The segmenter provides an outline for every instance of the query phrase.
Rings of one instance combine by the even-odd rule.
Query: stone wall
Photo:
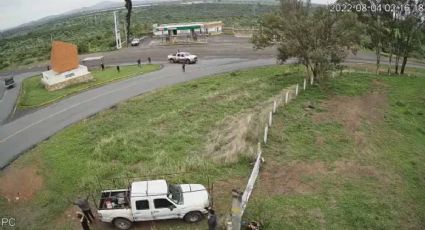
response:
[[[85,75],[69,79],[70,80],[60,82],[56,84],[50,85],[45,85],[45,88],[49,91],[53,91],[61,89],[71,85],[80,83],[87,82],[93,79],[94,79],[91,73]]]

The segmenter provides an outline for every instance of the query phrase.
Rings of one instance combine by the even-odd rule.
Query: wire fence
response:
[[[242,218],[252,193],[254,189],[255,183],[259,175],[261,165],[264,161],[264,160],[261,148],[261,144],[259,141],[258,145],[256,159],[245,189],[242,193],[235,189],[232,190],[232,204],[230,220],[226,224],[227,230],[240,230],[242,223]],[[284,104],[288,104],[291,100],[296,98],[299,94],[301,89],[306,91],[307,87],[307,79],[304,79],[302,84],[296,84],[291,86],[282,92],[273,102],[271,107],[268,107],[261,113],[267,116],[267,121],[264,127],[263,140],[262,139],[263,145],[266,145],[268,140],[269,130],[271,129],[273,122],[273,114],[275,114],[280,105]],[[310,79],[310,85],[314,85],[314,79],[312,76]]]

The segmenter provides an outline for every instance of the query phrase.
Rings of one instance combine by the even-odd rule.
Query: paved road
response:
[[[16,71],[17,88],[0,93],[0,169],[6,166],[23,152],[67,126],[127,99],[152,90],[169,85],[219,73],[231,71],[243,68],[275,64],[274,57],[276,50],[272,48],[254,52],[251,45],[247,39],[243,39],[225,36],[214,37],[207,45],[199,45],[183,46],[184,50],[197,54],[201,61],[195,65],[189,65],[185,74],[181,72],[180,65],[165,64],[165,67],[161,70],[141,76],[125,80],[81,93],[6,123],[8,116],[12,112],[19,93],[20,82],[26,77],[41,73],[46,67],[42,65],[31,68],[31,69]],[[140,58],[145,59],[149,56],[156,60],[160,60],[169,53],[175,52],[178,47],[172,46],[157,47],[159,46],[142,45],[141,47],[134,47],[108,53],[84,55],[81,57],[104,55],[106,63],[131,63]],[[374,56],[369,53],[362,53],[357,56],[350,56],[346,62],[365,63],[374,63]],[[424,67],[424,64],[408,64],[413,67]],[[3,73],[0,77],[9,75],[11,73]],[[384,60],[382,64],[387,64]]]
[[[15,75],[14,79],[16,83],[16,85],[14,88],[7,90],[1,85],[0,88],[0,125],[1,125],[6,122],[8,118],[13,111],[15,107],[16,102],[19,95],[22,80],[26,78],[34,75],[40,73],[37,71],[30,71],[32,72],[28,72]]]
[[[202,60],[197,65],[188,65],[186,69],[186,73],[182,73],[181,65],[175,64],[167,64],[161,70],[114,83],[73,96],[0,126],[0,168],[3,168],[25,151],[64,128],[72,124],[121,102],[146,92],[166,86],[195,79],[214,74],[232,71],[239,69],[251,67],[275,64],[275,59],[263,59],[259,60],[231,58],[218,59]]]

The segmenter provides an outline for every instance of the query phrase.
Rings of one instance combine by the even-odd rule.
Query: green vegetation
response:
[[[135,98],[63,130],[27,153],[15,163],[15,167],[37,163],[44,180],[43,186],[31,202],[2,205],[0,213],[21,213],[17,225],[24,226],[31,224],[32,229],[46,229],[46,226],[54,226],[56,219],[63,215],[64,210],[72,206],[65,200],[75,198],[76,194],[83,191],[99,189],[95,177],[104,178],[123,176],[137,177],[155,174],[173,173],[189,171],[203,172],[189,176],[181,175],[174,180],[207,183],[205,171],[211,176],[211,180],[239,176],[244,178],[250,167],[245,160],[235,164],[227,165],[216,164],[204,152],[209,133],[214,130],[223,119],[254,107],[275,95],[286,87],[302,80],[302,76],[296,72],[297,68],[285,66],[274,67],[253,69],[216,76],[170,87]],[[224,195],[220,197],[222,203],[228,204],[230,193],[228,198]],[[74,221],[67,218],[68,223]],[[219,198],[215,203],[220,203]],[[217,193],[221,192],[218,187]]]
[[[42,25],[32,27],[26,31],[17,31],[11,34],[4,34],[0,41],[0,70],[8,67],[13,68],[35,62],[46,61],[50,57],[51,39],[71,42],[77,45],[80,54],[85,53],[115,50],[115,38],[113,34],[113,16],[112,12],[104,12],[102,13],[64,18],[57,19]],[[152,24],[159,23],[157,24],[176,22],[205,21],[222,20],[226,26],[249,27],[257,24],[257,21],[260,16],[272,10],[274,6],[262,5],[255,5],[255,13],[252,5],[236,4],[195,4],[191,5],[163,5],[135,8],[132,11],[131,26],[132,36],[139,37],[145,35],[150,35],[152,30]],[[124,31],[125,10],[119,12],[121,23],[121,31]]]
[[[421,229],[425,226],[425,181],[423,176],[425,172],[425,97],[423,93],[425,88],[425,77],[378,77],[368,74],[350,73],[302,93],[299,97],[277,113],[268,144],[263,150],[266,163],[252,201],[248,206],[247,218],[264,221],[265,229]]]
[[[72,94],[80,92],[80,91],[95,87],[117,80],[131,77],[142,74],[148,73],[159,69],[160,65],[152,65],[142,65],[142,67],[138,67],[137,65],[129,66],[122,66],[120,72],[118,73],[115,67],[111,67],[105,68],[105,71],[97,70],[91,71],[94,78],[94,80],[89,82],[73,85],[57,91],[47,91],[42,83],[41,84],[40,76],[35,76],[28,78],[23,81],[23,86],[21,94],[18,101],[18,107],[21,109],[39,107],[56,101]]]
[[[266,161],[246,212],[245,219],[262,221],[267,229],[418,229],[425,227],[425,182],[423,176],[425,172],[425,98],[423,94],[425,79],[422,72],[416,72],[422,77],[378,77],[367,73],[356,72],[344,74],[304,91],[288,105],[279,108],[270,131],[269,142],[262,149]],[[7,213],[21,213],[17,225],[24,226],[30,223],[33,229],[43,229],[60,221],[60,226],[72,226],[73,220],[64,218],[64,213],[71,205],[65,200],[74,198],[79,193],[98,190],[96,176],[102,179],[121,176],[136,177],[166,173],[195,172],[166,177],[173,182],[194,182],[207,183],[206,174],[214,183],[215,206],[222,216],[229,210],[230,189],[244,184],[251,169],[251,158],[243,157],[236,163],[221,164],[205,154],[205,146],[212,131],[220,129],[225,119],[252,110],[280,92],[283,88],[302,81],[304,73],[300,73],[298,67],[276,66],[235,72],[194,81],[166,88],[138,97],[70,127],[60,132],[27,153],[15,163],[13,167],[27,167],[35,162],[44,180],[43,185],[32,200],[20,203],[10,203],[0,200],[0,215]],[[205,224],[185,225],[166,222],[154,224],[156,229],[167,229],[178,226],[182,229],[196,229]],[[107,180],[100,180],[107,187],[117,187]]]

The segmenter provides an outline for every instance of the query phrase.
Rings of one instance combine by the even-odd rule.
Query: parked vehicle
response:
[[[13,77],[9,77],[4,79],[5,87],[8,89],[14,88],[16,84]]]
[[[134,38],[131,42],[131,46],[139,46],[140,42],[140,39],[136,38]]]
[[[152,180],[150,181],[140,181],[131,183],[128,189],[122,189],[102,191],[98,211],[101,221],[112,223],[119,229],[125,230],[130,228],[133,222],[142,221],[160,220],[165,219],[183,219],[189,223],[197,222],[203,219],[204,215],[208,213],[207,209],[209,206],[209,195],[205,187],[200,184],[169,184],[164,180]]]
[[[185,63],[187,64],[196,63],[198,59],[196,55],[193,55],[187,52],[177,52],[176,54],[172,54],[168,55],[168,58],[169,62],[176,63]]]

